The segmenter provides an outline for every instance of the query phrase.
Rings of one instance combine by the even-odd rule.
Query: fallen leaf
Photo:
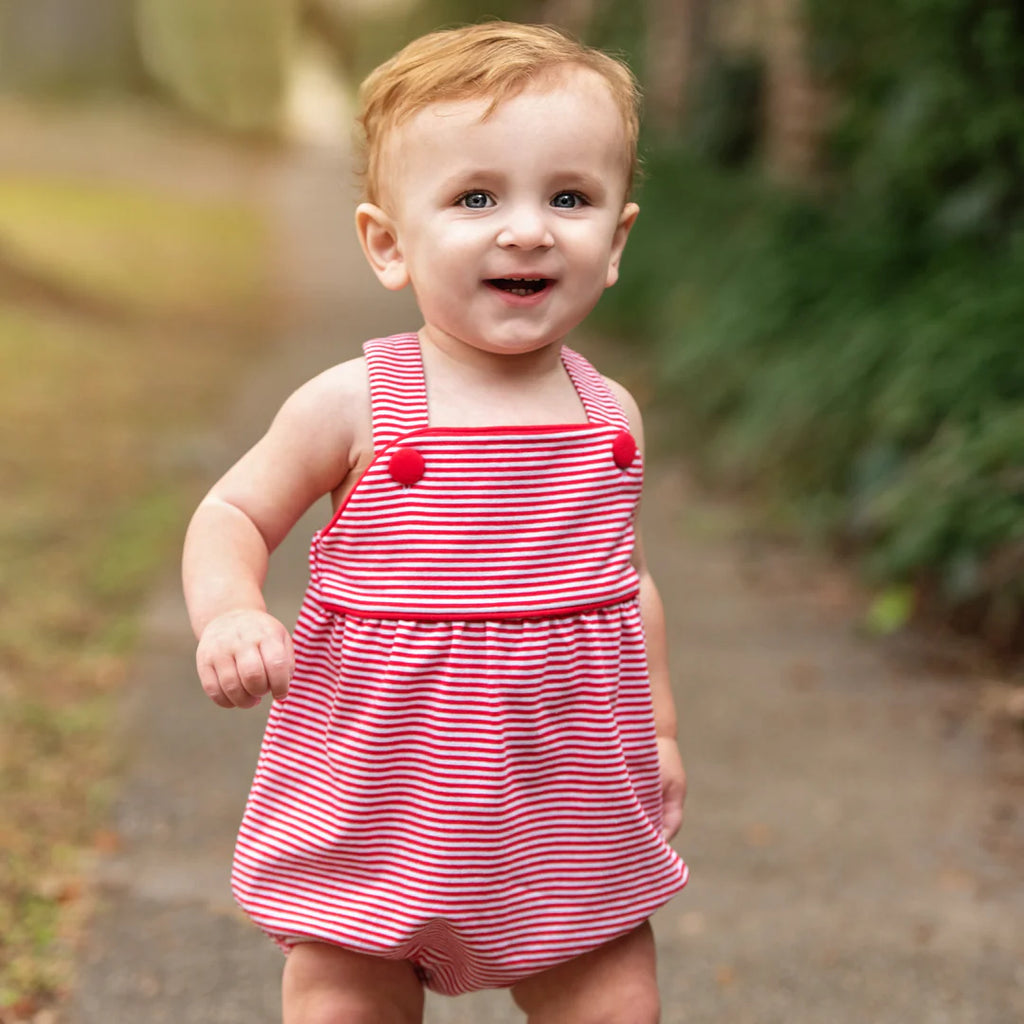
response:
[[[787,677],[793,688],[802,691],[810,690],[818,686],[823,678],[823,672],[820,666],[813,662],[804,660],[792,663],[787,670]]]
[[[762,848],[772,845],[775,841],[775,833],[773,827],[765,823],[754,823],[746,827],[744,839],[749,847]]]
[[[63,903],[71,902],[80,898],[84,889],[80,878],[68,875],[50,875],[39,879],[36,885],[36,891],[40,897],[49,901]]]
[[[117,852],[121,846],[121,837],[116,831],[109,829],[101,829],[94,832],[92,845],[95,850],[100,853],[109,854]]]
[[[939,886],[943,891],[963,893],[973,891],[975,884],[975,878],[964,869],[952,867],[941,870],[938,876]]]

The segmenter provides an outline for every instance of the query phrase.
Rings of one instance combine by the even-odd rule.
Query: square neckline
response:
[[[535,430],[541,431],[593,426],[599,425],[581,390],[580,385],[567,354],[567,347],[563,342],[559,342],[559,362],[573,390],[580,408],[584,414],[584,420],[526,424],[503,423],[471,426],[464,426],[436,424],[432,421],[429,385],[423,350],[424,343],[418,331],[410,334],[409,338],[415,340],[417,356],[417,376],[422,392],[423,404],[426,416],[422,430],[431,431],[438,430],[455,431],[460,433]]]

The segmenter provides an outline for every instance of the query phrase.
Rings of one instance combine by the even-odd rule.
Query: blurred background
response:
[[[306,147],[347,148],[354,88],[365,73],[410,38],[434,28],[490,17],[553,22],[629,60],[647,95],[639,218],[620,284],[607,295],[591,324],[650,366],[648,403],[662,410],[662,445],[682,452],[706,483],[739,495],[766,528],[838,552],[869,588],[866,624],[880,634],[934,622],[971,638],[1013,671],[1024,634],[1024,8],[1014,0],[509,0],[0,0],[0,769],[0,1021],[34,1019],[67,985],[66,945],[88,909],[79,877],[82,853],[117,841],[102,828],[117,754],[110,727],[143,596],[170,564],[210,455],[200,439],[222,410],[230,384],[295,310],[267,207],[268,188],[280,166]]]

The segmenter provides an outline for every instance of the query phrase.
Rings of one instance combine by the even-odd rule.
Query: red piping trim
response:
[[[330,612],[360,619],[429,621],[519,621],[564,618],[633,602],[639,594],[639,587],[626,596],[564,609],[560,608],[530,613],[468,613],[460,611],[444,613],[433,613],[398,611],[366,611],[351,609],[323,599],[311,592],[307,596],[317,605]]]
[[[512,434],[557,432],[571,430],[592,431],[607,427],[615,427],[615,424],[588,420],[555,424],[536,424],[519,426],[504,424],[500,425],[463,427],[438,425],[420,428],[404,436],[406,441],[411,437],[449,433],[459,435],[505,433]],[[396,441],[391,444],[400,443]]]
[[[586,420],[573,423],[523,426],[499,425],[484,427],[446,427],[429,425],[429,401],[427,405],[428,425],[396,439],[375,451],[369,465],[331,517],[318,532],[311,545],[310,557],[311,573],[315,580],[319,577],[318,543],[320,536],[331,531],[362,486],[374,465],[392,448],[406,442],[409,438],[445,432],[457,435],[508,433],[549,433],[575,428],[582,430],[598,430],[622,426],[611,422],[595,419],[599,407],[588,400],[583,371],[572,357],[580,355],[562,344],[559,354],[560,361],[583,409]],[[426,397],[427,384],[421,341],[417,332],[405,332],[392,337],[401,341],[416,342],[419,376]],[[601,383],[627,420],[619,402],[602,379]],[[391,339],[373,339],[386,341]]]

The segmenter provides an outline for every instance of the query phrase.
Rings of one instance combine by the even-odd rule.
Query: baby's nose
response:
[[[547,219],[542,211],[524,204],[509,209],[507,218],[498,236],[498,244],[504,247],[525,249],[550,248],[555,244]]]

